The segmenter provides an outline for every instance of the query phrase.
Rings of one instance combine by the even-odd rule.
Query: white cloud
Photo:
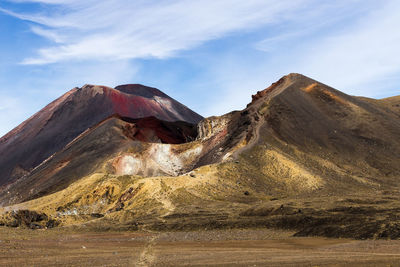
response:
[[[269,52],[281,48],[281,44],[287,42],[292,42],[293,39],[301,42],[303,38],[312,37],[317,31],[323,31],[323,35],[329,35],[333,30],[328,28],[333,25],[337,25],[348,19],[353,19],[360,15],[368,12],[373,6],[370,0],[344,0],[346,1],[339,0],[337,1],[309,1],[303,5],[294,16],[290,17],[288,21],[281,24],[279,30],[271,31],[266,38],[256,43],[255,48],[265,52]]]
[[[70,0],[13,0],[13,2],[33,2],[45,4],[51,4],[46,13],[36,14],[21,14],[2,9],[2,11],[21,19],[26,20],[42,25],[42,27],[33,27],[33,32],[59,43],[52,46],[41,48],[38,52],[38,56],[26,59],[24,64],[42,64],[58,62],[68,60],[107,59],[157,58],[164,58],[172,56],[178,51],[191,48],[205,41],[217,38],[235,31],[255,28],[270,23],[275,23],[290,18],[299,7],[311,0],[294,0],[286,1],[264,0],[224,0],[216,1],[212,0],[194,1],[134,1],[118,0],[98,1],[88,0],[84,1]],[[58,8],[51,8],[54,4]]]
[[[55,31],[49,30],[42,27],[35,26],[31,26],[31,31],[37,35],[41,36],[50,40],[56,43],[61,43],[65,42],[65,38],[61,36]]]
[[[381,7],[372,11],[356,23],[343,29],[338,33],[331,34],[309,44],[307,49],[303,52],[305,56],[302,59],[303,65],[301,68],[304,72],[338,88],[354,94],[361,94],[373,96],[383,95],[377,90],[387,88],[387,84],[400,74],[400,60],[399,54],[400,33],[399,29],[400,23],[400,1],[382,1]],[[385,84],[379,85],[380,81]]]

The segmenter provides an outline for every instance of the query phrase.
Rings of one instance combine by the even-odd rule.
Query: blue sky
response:
[[[230,111],[244,108],[251,98],[251,94],[268,86],[282,76],[292,72],[302,73],[350,94],[379,98],[400,94],[400,1],[394,0],[238,0],[161,1],[143,0],[0,0],[0,137],[50,102],[70,89],[87,83],[114,86],[127,83],[140,83],[158,88],[204,116],[220,115]]]

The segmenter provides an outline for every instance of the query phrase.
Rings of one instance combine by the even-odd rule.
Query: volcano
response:
[[[119,85],[115,89],[106,86],[86,85],[81,88],[74,88],[44,108],[0,139],[0,187],[12,183],[30,172],[45,160],[64,147],[85,131],[113,115],[135,119],[147,117],[151,117],[168,122],[181,121],[195,124],[201,120],[201,116],[157,89],[138,84]]]

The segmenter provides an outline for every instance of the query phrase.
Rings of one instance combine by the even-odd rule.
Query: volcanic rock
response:
[[[0,139],[0,183],[0,187],[12,183],[27,174],[80,135],[88,129],[98,124],[105,119],[115,114],[119,116],[135,119],[148,117],[152,116],[160,120],[172,122],[177,121],[182,121],[190,123],[197,123],[202,117],[157,89],[136,84],[118,86],[115,89],[103,86],[86,85],[81,88],[74,88],[44,108]]]

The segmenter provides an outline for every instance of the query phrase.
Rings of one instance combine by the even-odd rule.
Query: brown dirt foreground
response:
[[[87,232],[64,229],[35,231],[23,229],[0,228],[0,266],[400,266],[400,241],[372,240],[361,240],[292,237],[293,232],[262,229],[240,230],[226,230],[179,232]]]

